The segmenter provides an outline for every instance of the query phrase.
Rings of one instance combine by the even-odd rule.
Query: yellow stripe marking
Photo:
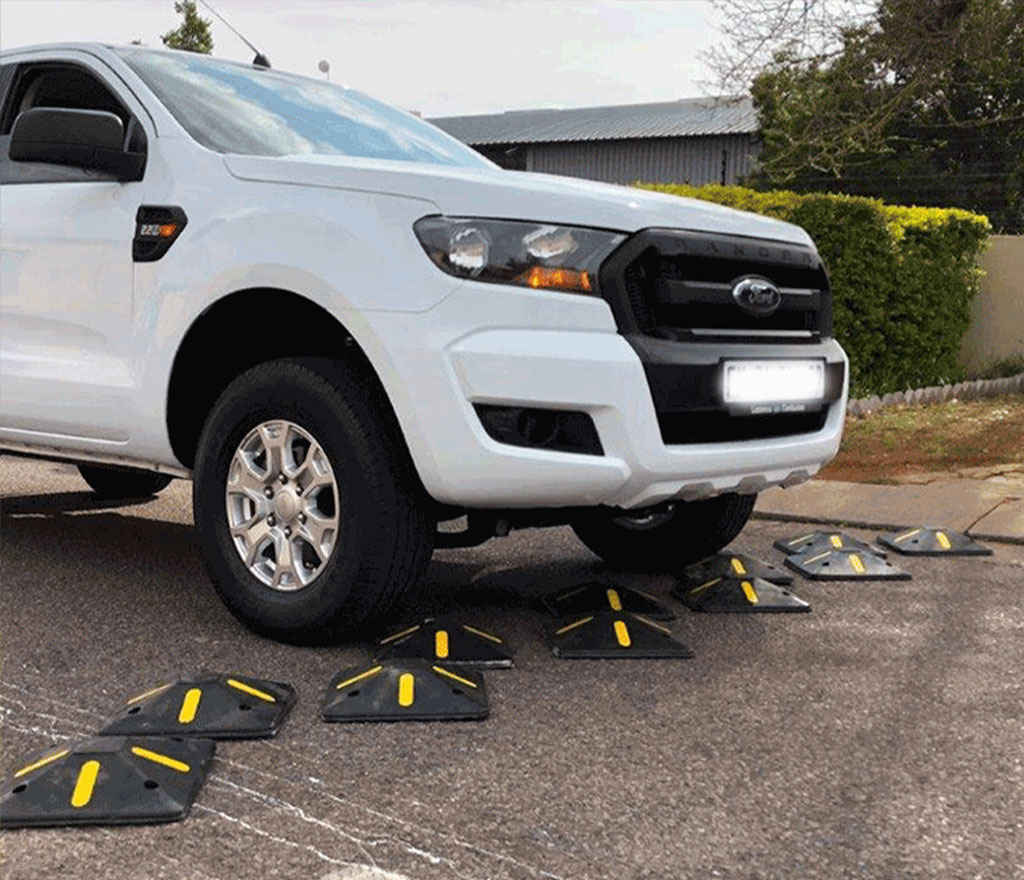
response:
[[[748,581],[744,581],[740,584],[749,603],[753,605],[758,604],[759,600],[758,596],[752,584]]]
[[[412,705],[414,701],[414,676],[410,673],[404,673],[399,677],[398,700],[399,705],[403,707],[408,707]]]
[[[593,616],[588,616],[565,626],[555,632],[555,636],[562,635],[593,620]]]
[[[439,630],[435,632],[435,656],[440,659],[444,659],[448,657],[449,653],[449,644],[447,631],[443,630]]]
[[[235,689],[268,702],[275,703],[276,699],[274,696],[237,680],[229,678],[226,682],[229,686]]]
[[[855,554],[850,554],[849,558],[852,568],[858,573],[865,573],[866,570],[861,560],[858,555],[854,553]]]
[[[790,546],[795,545],[804,541],[812,537],[814,533],[812,533],[790,540],[788,543]]]
[[[477,684],[467,679],[453,673],[436,665],[431,667],[436,673],[454,680],[462,684],[475,689],[477,688]]]
[[[367,670],[336,685],[336,689],[343,689],[362,680],[373,676],[379,673],[383,667],[380,664]]]
[[[384,645],[415,632],[420,629],[420,625],[416,625],[400,632],[394,634],[383,639],[378,642],[379,645]]]
[[[136,746],[132,746],[131,751],[136,756],[167,767],[182,773],[186,773],[190,772],[190,766],[183,762],[160,753]]]
[[[617,640],[619,645],[624,648],[630,647],[631,643],[629,632],[625,622],[621,620],[616,620],[613,625]]]
[[[936,538],[943,550],[951,550],[951,543],[945,533],[941,531],[936,531]]]
[[[171,687],[170,683],[152,689],[129,700],[125,705],[131,705],[131,704],[145,699],[163,691]]]
[[[473,627],[467,625],[463,625],[462,628],[468,632],[491,641],[497,644],[503,644],[503,640],[496,636]]]
[[[42,758],[31,764],[21,769],[14,773],[14,778],[18,778],[55,761],[69,754],[70,750],[65,749]]]
[[[195,719],[200,701],[202,693],[199,688],[191,688],[186,692],[181,705],[178,717],[179,723],[186,724],[190,723]]]
[[[656,630],[660,631],[667,635],[671,635],[671,630],[654,622],[643,616],[634,614],[633,617],[637,620]]]
[[[736,574],[741,576],[747,573],[745,568],[741,560],[733,556],[730,561],[733,569]]]
[[[568,591],[557,596],[555,601],[562,601],[586,589],[586,585],[582,585],[574,589]]]
[[[720,582],[723,579],[719,577],[709,581],[690,590],[689,595],[695,595]]]
[[[834,534],[830,536],[830,542],[835,549],[840,549],[843,547],[842,538],[838,535]]]
[[[78,808],[84,807],[90,802],[100,768],[100,762],[96,760],[88,760],[81,766],[70,801],[71,806]]]
[[[826,557],[830,555],[832,551],[826,551],[808,559],[804,561],[805,565]]]
[[[919,533],[922,529],[918,528],[899,536],[894,538],[893,541],[894,543],[898,543],[903,541]]]
[[[614,589],[607,589],[606,593],[609,604],[612,610],[617,611],[622,611],[622,604],[618,592]]]

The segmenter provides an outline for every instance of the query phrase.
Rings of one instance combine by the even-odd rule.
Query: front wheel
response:
[[[223,601],[238,618],[255,631],[286,642],[328,643],[386,613],[403,593],[417,583],[430,559],[435,526],[407,451],[363,377],[330,360],[276,360],[252,368],[231,383],[214,406],[201,435],[194,476],[194,518],[206,566]]]
[[[610,564],[618,568],[641,571],[672,571],[716,552],[731,542],[740,532],[748,520],[756,502],[756,495],[741,495],[731,493],[704,500],[687,502],[672,502],[650,510],[627,513],[601,508],[586,512],[573,522],[573,529],[582,542],[593,552]]]

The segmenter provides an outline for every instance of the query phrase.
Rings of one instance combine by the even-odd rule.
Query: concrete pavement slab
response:
[[[896,529],[916,525],[932,525],[967,531],[1009,504],[1016,504],[1020,493],[1016,484],[998,480],[952,479],[934,481],[927,484],[880,485],[818,479],[788,489],[774,488],[760,493],[755,511],[761,517],[827,523],[842,523],[872,528]],[[985,532],[999,539],[1022,542],[1024,535],[1019,519],[1008,513],[1005,517],[997,517]]]

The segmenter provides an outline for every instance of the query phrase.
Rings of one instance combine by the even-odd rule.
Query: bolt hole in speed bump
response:
[[[429,660],[411,658],[384,662],[373,661],[368,665],[344,669],[329,683],[322,705],[322,719],[330,722],[481,720],[489,715],[489,703],[482,675],[462,667],[452,669]]]
[[[639,590],[611,585],[599,582],[588,582],[565,590],[550,594],[542,598],[543,605],[555,615],[563,617],[576,616],[602,611],[625,611],[656,620],[675,620],[674,612],[653,597]]]
[[[787,556],[785,560],[786,565],[811,580],[830,581],[847,580],[909,580],[911,575],[871,552],[847,548]]]
[[[203,674],[155,687],[129,699],[116,716],[100,732],[105,735],[165,735],[206,737],[218,739],[268,738],[275,735],[296,701],[295,691],[290,685],[236,674]]]
[[[70,825],[111,825],[159,823],[181,820],[187,815],[203,783],[215,751],[215,743],[210,739],[190,738],[101,736],[48,750],[24,761],[0,786],[0,828],[38,827]]]
[[[881,547],[865,542],[842,532],[832,532],[816,531],[789,539],[779,539],[774,542],[774,547],[788,555],[794,555],[798,554],[810,556],[823,552],[834,550],[852,549],[869,552],[884,558],[887,554]]]
[[[976,542],[965,534],[949,529],[926,527],[919,527],[901,532],[881,535],[878,538],[879,543],[903,555],[936,556],[983,556],[992,555],[992,550]]]
[[[450,617],[440,618],[427,618],[423,622],[400,628],[378,640],[375,645],[375,657],[380,660],[415,658],[434,661],[445,666],[460,665],[496,668],[512,668],[513,657],[504,639],[479,627],[467,624]]]
[[[766,580],[749,576],[723,576],[711,579],[695,586],[680,583],[673,590],[673,595],[693,611],[711,613],[791,613],[810,612],[811,608],[809,604],[792,593],[786,587],[777,585]]]
[[[693,652],[685,645],[673,638],[670,628],[642,616],[625,612],[602,611],[572,619],[565,619],[549,633],[549,642],[554,656],[563,659],[684,659],[693,657]]]
[[[697,586],[715,578],[741,576],[760,578],[782,586],[792,584],[794,577],[784,570],[773,564],[741,553],[719,553],[685,567],[679,576],[682,582],[691,586]]]

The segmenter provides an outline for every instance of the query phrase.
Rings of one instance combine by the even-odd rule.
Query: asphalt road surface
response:
[[[10,771],[32,752],[94,732],[130,695],[200,668],[231,671],[295,684],[300,700],[276,740],[221,743],[212,771],[188,820],[164,826],[0,832],[5,878],[160,878],[214,880],[255,877],[420,880],[471,878],[997,878],[1024,877],[1024,547],[1000,546],[989,559],[899,560],[915,577],[906,583],[797,583],[794,590],[813,604],[812,615],[698,615],[679,609],[674,631],[697,655],[684,661],[558,661],[541,638],[548,621],[530,602],[544,592],[601,575],[668,597],[672,578],[610,573],[564,529],[523,532],[472,551],[439,551],[429,571],[427,592],[407,614],[457,609],[471,622],[505,636],[516,648],[516,669],[487,672],[492,717],[483,723],[325,724],[317,718],[321,695],[332,674],[367,657],[363,645],[307,650],[273,643],[246,632],[223,608],[204,576],[190,529],[190,484],[177,481],[156,499],[129,505],[101,506],[70,467],[0,457],[0,770]],[[734,546],[777,560],[770,541],[802,527],[755,520]]]

